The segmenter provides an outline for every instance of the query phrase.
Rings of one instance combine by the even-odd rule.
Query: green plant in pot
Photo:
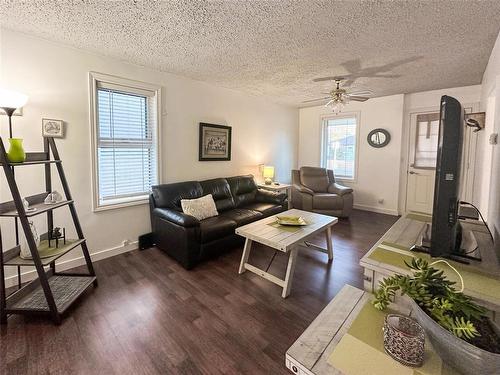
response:
[[[487,318],[487,311],[476,303],[469,297],[454,288],[455,283],[447,279],[443,271],[431,267],[434,263],[443,262],[449,265],[447,261],[439,260],[430,265],[425,259],[414,258],[410,264],[405,263],[411,271],[412,275],[396,275],[383,279],[375,293],[374,306],[380,310],[385,310],[399,293],[408,296],[412,302],[413,309],[412,314],[423,327],[441,358],[463,373],[494,374],[500,374],[500,331],[496,325]]]
[[[22,139],[18,138],[13,138],[12,129],[12,117],[16,109],[23,107],[26,103],[28,98],[27,96],[10,90],[0,89],[0,108],[5,112],[8,117],[9,125],[9,149],[7,156],[10,162],[15,163],[25,162],[26,155],[22,146]]]

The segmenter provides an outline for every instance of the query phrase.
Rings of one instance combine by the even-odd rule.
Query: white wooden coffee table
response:
[[[296,209],[292,209],[279,214],[279,216],[302,216],[309,224],[305,226],[298,227],[282,226],[276,224],[276,216],[271,216],[238,228],[235,233],[246,238],[245,244],[239,270],[239,275],[248,270],[278,285],[283,288],[282,297],[286,298],[290,293],[294,270],[297,257],[298,249],[301,246],[310,247],[327,254],[330,262],[333,258],[333,254],[331,234],[331,227],[338,222],[338,218],[315,213],[308,212]],[[265,245],[285,253],[290,253],[285,279],[281,279],[271,274],[248,263],[251,248],[254,241]],[[306,241],[320,232],[324,232],[326,237],[327,248],[321,247]]]

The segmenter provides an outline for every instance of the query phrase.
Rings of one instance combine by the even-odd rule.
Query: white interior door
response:
[[[435,179],[435,172],[437,153],[439,126],[439,111],[415,113],[410,114],[410,139],[409,156],[406,210],[427,213],[432,213]]]
[[[406,211],[414,211],[432,214],[435,180],[435,171],[437,156],[437,150],[439,126],[439,108],[435,109],[437,110],[410,114],[410,142],[409,147],[407,187],[406,202]],[[477,134],[472,132],[471,128],[466,128],[464,134],[464,142],[462,156],[461,186],[460,199],[468,201],[471,201],[472,195],[476,145],[477,139]],[[473,105],[466,105],[464,109],[467,114],[473,111]]]

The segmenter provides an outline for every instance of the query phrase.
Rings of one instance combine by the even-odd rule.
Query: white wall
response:
[[[484,155],[481,166],[483,172],[483,176],[488,176],[489,184],[484,186],[489,188],[482,189],[482,193],[481,200],[482,204],[488,207],[487,218],[490,229],[494,234],[497,253],[500,257],[500,154],[499,144],[490,145],[488,141],[490,134],[495,133],[500,133],[500,34],[499,34],[488,63],[487,67],[483,76],[482,87],[482,96],[481,100],[482,108],[487,114],[487,129],[482,135],[482,146],[484,150]]]
[[[163,182],[167,182],[235,175],[245,173],[258,173],[257,164],[264,163],[276,166],[277,180],[286,182],[290,181],[290,172],[297,164],[298,124],[298,109],[274,104],[269,98],[257,97],[122,62],[10,31],[1,29],[0,86],[26,93],[30,97],[23,116],[14,118],[14,135],[23,138],[26,151],[42,150],[41,117],[61,119],[67,123],[66,139],[56,141],[91,252],[95,253],[121,246],[123,240],[136,240],[139,235],[150,231],[149,213],[147,205],[119,209],[96,213],[92,212],[89,109],[88,100],[88,71],[94,71],[161,85],[163,89],[162,167]],[[198,162],[198,125],[200,121],[232,126],[232,160],[228,162]],[[44,191],[41,167],[22,167],[17,175],[23,196]],[[68,211],[60,208],[56,213],[56,225],[70,226]],[[1,201],[11,200],[3,178],[0,186]],[[2,219],[3,236],[12,238],[12,226]],[[1,134],[5,140],[8,136],[6,117],[2,115]],[[75,256],[76,252],[67,255],[65,261]]]
[[[363,103],[351,102],[346,106],[344,112],[359,112],[360,116],[359,132],[358,171],[356,181],[351,182],[341,181],[344,185],[352,186],[354,190],[354,203],[356,208],[371,210],[396,215],[398,211],[399,170],[404,98],[403,94],[385,97],[375,98]],[[299,113],[299,166],[320,166],[321,140],[321,129],[320,118],[325,115],[331,115],[331,110],[322,106],[302,108]],[[391,141],[388,146],[378,149],[369,146],[366,140],[369,132],[376,128],[386,128],[391,135]],[[383,204],[378,203],[378,199],[383,199]]]

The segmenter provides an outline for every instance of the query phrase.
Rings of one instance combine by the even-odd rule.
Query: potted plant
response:
[[[447,279],[440,270],[434,268],[424,259],[414,258],[410,264],[404,262],[412,270],[412,275],[396,275],[383,279],[375,293],[374,306],[380,310],[385,310],[394,299],[397,292],[410,298],[413,308],[412,313],[418,322],[422,325],[435,349],[444,361],[458,370],[465,374],[474,373],[483,375],[490,374],[500,374],[500,328],[486,316],[486,310],[472,301],[472,299],[454,288],[455,283]]]

